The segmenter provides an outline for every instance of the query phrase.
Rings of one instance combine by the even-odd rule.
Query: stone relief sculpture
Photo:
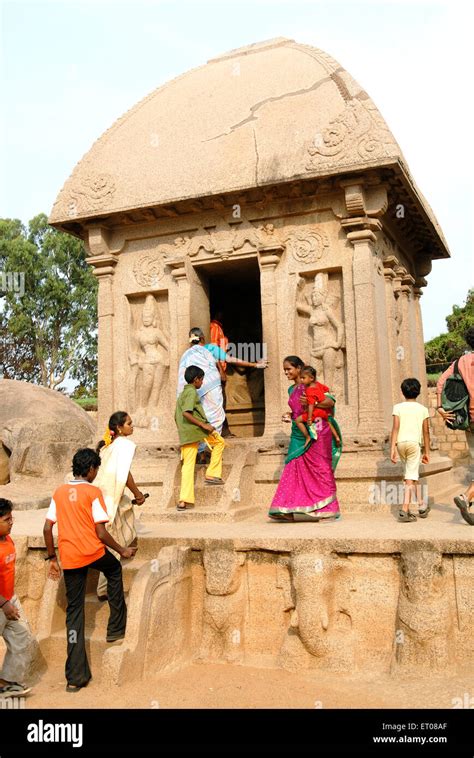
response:
[[[288,235],[286,239],[287,246],[295,260],[300,263],[313,263],[321,259],[326,248],[329,247],[329,241],[327,235],[314,227],[307,229],[295,230]]]
[[[130,308],[129,339],[129,360],[131,368],[129,377],[128,390],[129,406],[134,415],[134,421],[137,426],[142,427],[148,426],[152,417],[156,416],[158,403],[165,372],[169,362],[168,352],[169,348],[168,340],[159,324],[158,304],[154,296],[150,293],[145,300],[138,325],[134,323],[133,313]]]
[[[338,296],[329,293],[329,281],[327,272],[321,272],[316,274],[310,300],[302,292],[305,282],[304,278],[299,277],[297,300],[296,306],[298,313],[309,317],[309,324],[311,332],[311,344],[310,353],[314,361],[319,380],[335,391],[343,387],[342,377],[337,376],[344,365],[345,329],[337,314],[336,307],[339,301]]]
[[[138,284],[143,287],[151,287],[156,286],[158,282],[164,275],[165,256],[164,260],[154,253],[147,253],[137,259],[133,267],[133,273]]]
[[[427,547],[422,549],[416,547],[406,548],[400,557],[400,584],[394,645],[395,649],[392,669],[404,669],[408,673],[415,670],[429,672],[447,671],[453,660],[453,632],[452,625],[453,613],[450,607],[447,586],[447,577],[443,562],[443,555],[435,549]]]
[[[64,209],[69,217],[75,217],[80,212],[99,210],[107,203],[111,201],[116,190],[116,183],[114,177],[108,173],[102,173],[89,172],[81,178],[67,195],[62,191],[54,208],[58,208],[60,212]]]
[[[336,557],[325,554],[321,555],[311,552],[301,552],[292,554],[290,564],[290,573],[294,600],[290,621],[290,632],[281,652],[282,662],[288,667],[314,665],[341,671],[352,668],[354,661],[354,645],[351,608],[345,604],[341,605],[337,592],[340,584],[345,585],[341,572],[348,567]],[[295,632],[307,655],[312,657],[307,661],[301,660],[301,647],[296,647]]]
[[[245,553],[235,551],[232,546],[228,548],[219,543],[219,547],[206,548],[203,555],[203,560],[206,577],[203,616],[203,630],[200,657],[204,661],[224,659],[228,662],[238,662],[243,659],[244,643],[244,629],[246,596],[244,576]]]
[[[351,97],[349,93],[345,92],[346,103],[343,112],[330,121],[309,147],[308,151],[311,157],[307,169],[311,170],[318,166],[346,162],[370,161],[376,159],[395,154],[399,148],[385,122],[372,101],[363,92],[359,92],[355,97]]]

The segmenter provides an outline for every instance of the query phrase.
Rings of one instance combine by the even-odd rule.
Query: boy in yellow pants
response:
[[[222,437],[208,421],[204,413],[197,391],[203,385],[204,371],[196,366],[189,366],[186,370],[184,376],[187,383],[177,400],[175,418],[180,439],[182,467],[180,495],[177,510],[184,511],[189,506],[194,505],[194,472],[199,443],[204,440],[211,450],[211,460],[206,472],[205,485],[222,485],[222,457],[225,443]]]

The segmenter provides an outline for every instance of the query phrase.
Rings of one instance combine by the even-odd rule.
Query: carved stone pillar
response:
[[[377,336],[378,322],[375,293],[374,245],[377,236],[367,228],[366,230],[348,232],[347,236],[353,246],[353,272],[355,327],[357,350],[357,365],[359,381],[358,414],[359,434],[381,434],[383,423],[383,412],[381,400],[381,383],[383,379],[380,363],[380,356]]]
[[[86,260],[94,265],[94,274],[98,279],[99,284],[98,293],[98,426],[99,432],[103,430],[115,408],[114,387],[114,343],[113,330],[114,308],[113,276],[117,260],[115,255],[103,255]]]
[[[414,302],[416,329],[418,363],[417,376],[421,384],[421,394],[419,400],[422,404],[428,405],[427,377],[425,356],[423,330],[420,300],[422,294],[421,286],[427,282],[423,279],[417,279],[415,283],[414,292]]]
[[[383,186],[365,188],[362,181],[353,180],[341,182],[345,195],[347,217],[341,219],[341,224],[353,248],[352,265],[352,276],[354,296],[354,306],[358,385],[358,434],[363,438],[369,436],[381,442],[384,424],[384,389],[381,382],[387,382],[387,372],[383,370],[384,351],[381,344],[381,336],[386,335],[386,313],[381,311],[381,306],[384,302],[383,293],[379,292],[383,284],[377,270],[377,262],[375,244],[377,240],[375,232],[382,228],[377,216],[382,215],[387,207],[387,194]]]
[[[275,270],[279,263],[284,246],[273,246],[259,249],[263,342],[266,346],[267,356],[272,365],[265,372],[264,380],[265,396],[265,419],[264,436],[271,436],[281,431],[281,408],[278,401],[281,395],[280,383],[281,379],[281,368],[279,364],[278,319],[277,286]]]
[[[414,329],[412,307],[412,289],[414,282],[414,278],[404,270],[401,283],[401,304],[403,316],[402,329],[403,338],[401,344],[404,350],[403,366],[405,374],[402,379],[414,375],[413,357],[414,346],[414,342],[412,333]]]
[[[182,259],[166,263],[171,269],[171,275],[176,283],[175,298],[175,313],[176,321],[174,327],[170,331],[170,374],[169,385],[171,390],[170,394],[170,398],[173,408],[176,400],[176,390],[178,383],[178,371],[179,361],[183,353],[189,346],[190,312],[190,287],[186,269],[186,262]]]
[[[398,259],[394,255],[385,257],[383,263],[384,267],[383,271],[385,280],[387,318],[387,325],[389,336],[389,342],[387,360],[390,360],[391,387],[392,405],[399,401],[399,367],[397,357],[397,349],[399,342],[399,337],[400,325],[398,311],[398,303],[394,289],[394,282],[396,277],[395,270],[399,265]]]
[[[100,432],[106,425],[110,416],[115,411],[114,382],[114,337],[113,333],[114,319],[114,302],[113,277],[118,258],[116,254],[121,251],[123,243],[113,249],[110,244],[110,233],[108,229],[99,225],[91,225],[88,230],[88,238],[86,242],[86,247],[91,256],[85,260],[94,267],[93,273],[98,279],[99,284],[98,293],[98,428]]]

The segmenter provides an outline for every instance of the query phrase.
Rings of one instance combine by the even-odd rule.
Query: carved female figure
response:
[[[344,326],[336,314],[336,307],[339,297],[329,294],[328,285],[328,273],[320,272],[315,277],[310,303],[304,296],[297,300],[297,310],[300,314],[309,316],[309,321],[312,337],[310,352],[315,361],[319,381],[323,382],[332,389],[336,386],[334,382],[336,370],[342,368],[344,364],[343,350],[345,339]],[[300,278],[299,286],[304,283],[304,279]]]
[[[134,418],[137,426],[144,427],[148,425],[151,416],[155,415],[166,368],[169,364],[168,352],[169,344],[164,332],[158,325],[158,314],[157,303],[154,296],[149,293],[145,300],[141,316],[141,323],[135,328],[132,315],[130,319],[130,342],[129,359],[132,367],[129,384],[129,392],[132,408],[137,408]]]

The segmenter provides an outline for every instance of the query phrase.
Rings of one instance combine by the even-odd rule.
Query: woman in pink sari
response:
[[[291,419],[289,413],[284,416],[283,420],[292,422],[291,438],[283,472],[269,511],[270,518],[280,521],[308,521],[333,520],[340,518],[339,504],[337,498],[334,471],[340,456],[342,444],[338,447],[334,443],[329,423],[321,418],[316,439],[312,439],[310,444],[306,445],[305,437],[296,424],[295,419],[305,411],[304,386],[300,381],[300,372],[304,364],[302,360],[296,356],[288,356],[283,363],[284,371],[288,379],[293,380],[294,384],[289,387],[289,404],[291,411]],[[326,393],[326,399],[317,406],[332,412],[335,402],[334,398],[330,393]],[[342,441],[339,427],[331,415],[331,422],[336,428]]]

